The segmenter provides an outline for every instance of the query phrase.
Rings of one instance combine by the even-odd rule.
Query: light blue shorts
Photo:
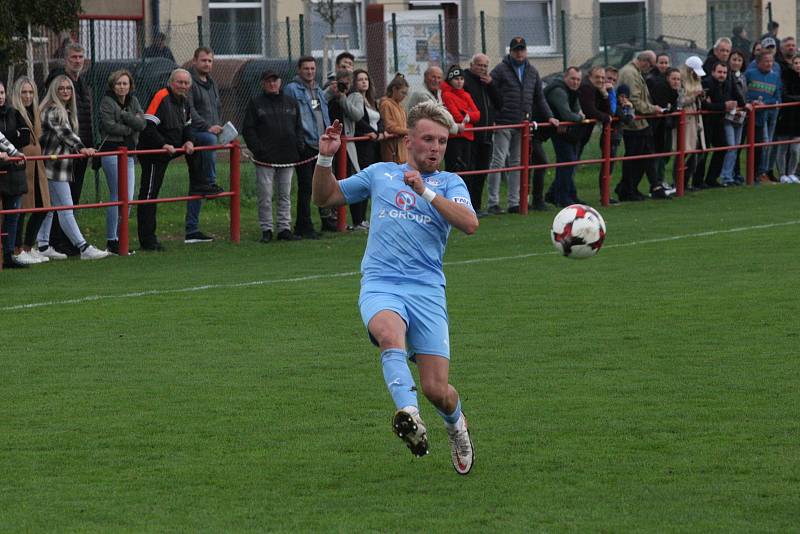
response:
[[[360,311],[364,325],[368,327],[369,321],[380,311],[389,310],[398,314],[407,326],[406,338],[409,357],[413,360],[414,354],[427,354],[450,358],[448,317],[444,287],[436,287],[413,284],[381,283],[370,282],[362,286],[359,301]],[[376,341],[370,333],[370,340],[376,345]]]

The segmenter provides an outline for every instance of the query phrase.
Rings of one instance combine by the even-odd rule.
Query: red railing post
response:
[[[520,209],[519,213],[526,216],[528,212],[528,203],[529,187],[528,185],[530,173],[530,121],[524,120],[522,127],[522,134],[520,137],[521,148],[520,149],[520,164],[522,168],[520,170]]]
[[[337,157],[337,162],[336,179],[341,180],[347,177],[347,163],[346,140],[342,138]],[[337,232],[345,232],[347,227],[346,222],[346,208],[344,205],[337,207]]]
[[[230,201],[230,240],[235,243],[240,243],[240,204],[241,196],[240,173],[241,151],[240,145],[238,140],[233,140],[230,150],[230,189],[233,194]]]
[[[603,139],[602,154],[603,158],[600,188],[602,206],[608,206],[610,202],[610,193],[611,167],[612,125],[612,121],[608,121],[603,127]]]
[[[119,224],[118,228],[119,250],[119,255],[124,256],[129,256],[129,209],[128,170],[128,147],[122,146],[117,156],[118,184],[118,200],[122,202],[118,207]]]
[[[686,135],[686,110],[682,108],[680,111],[676,141],[678,145],[677,149],[678,153],[676,159],[677,170],[676,179],[676,195],[680,197],[684,196],[685,190],[685,171],[686,167],[685,163],[686,155],[685,139]]]
[[[756,106],[754,103],[748,111],[748,119],[747,138],[748,142],[747,153],[747,160],[746,183],[749,185],[753,185],[755,180],[755,155],[756,119]]]

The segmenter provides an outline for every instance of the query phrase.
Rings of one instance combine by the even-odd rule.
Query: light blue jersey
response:
[[[363,276],[362,285],[372,282],[408,282],[432,286],[445,286],[445,279],[442,267],[444,253],[451,226],[436,209],[404,183],[404,172],[413,170],[407,165],[388,162],[375,164],[338,183],[347,203],[355,203],[371,197],[372,201],[369,236],[361,267]],[[437,171],[422,175],[425,185],[437,194],[455,202],[472,208],[468,191],[464,182],[458,175],[449,172]]]

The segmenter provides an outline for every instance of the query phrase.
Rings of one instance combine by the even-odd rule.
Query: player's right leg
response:
[[[381,350],[381,361],[385,382],[397,409],[392,421],[393,430],[406,444],[415,456],[425,456],[428,451],[427,433],[426,428],[420,416],[415,383],[408,364],[405,344],[406,322],[397,311],[383,309],[372,315],[367,324],[371,337]],[[364,299],[362,299],[362,314],[364,310]],[[369,299],[365,300],[369,308]]]

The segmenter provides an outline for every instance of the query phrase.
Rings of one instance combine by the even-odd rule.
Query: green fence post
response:
[[[711,39],[709,44],[709,48],[713,46],[716,41],[715,22],[715,6],[710,6],[709,20],[710,22],[710,35]]]
[[[89,22],[90,50],[90,54],[92,67],[89,73],[89,86],[91,88],[91,98],[94,109],[98,109],[98,95],[96,89],[98,85],[94,83],[95,77],[95,70],[98,60],[96,53],[95,30],[95,20],[91,18]],[[95,202],[100,202],[99,181],[99,172],[95,171],[94,175],[95,197]],[[98,128],[99,114],[93,114],[93,131],[97,132]],[[96,141],[92,139],[93,144]]]
[[[197,18],[198,43],[199,48],[204,46],[203,27],[203,23],[202,16],[198,15]]]
[[[561,10],[561,31],[562,51],[562,55],[563,71],[566,71],[568,64],[568,53],[566,35],[566,17],[565,10]]]
[[[645,7],[642,12],[642,49],[648,49],[647,40],[647,12]]]
[[[480,12],[480,25],[481,47],[481,52],[486,55],[486,45],[485,22],[485,13],[482,9]]]
[[[445,63],[444,44],[444,34],[443,19],[441,14],[439,14],[438,17],[439,32],[440,40],[440,61],[442,70],[446,72],[447,68]]]
[[[391,21],[392,25],[392,33],[394,61],[394,71],[395,73],[399,72],[399,65],[397,37],[397,30],[396,13],[393,12]]]
[[[292,50],[291,29],[291,25],[289,16],[287,16],[285,21],[286,25],[287,37],[288,56],[290,63],[292,60]]]
[[[773,21],[773,16],[772,3],[768,1],[767,5],[768,23],[772,23]]]
[[[305,39],[304,30],[304,15],[300,13],[299,18],[299,36],[300,56],[305,56],[305,46],[304,37]]]

